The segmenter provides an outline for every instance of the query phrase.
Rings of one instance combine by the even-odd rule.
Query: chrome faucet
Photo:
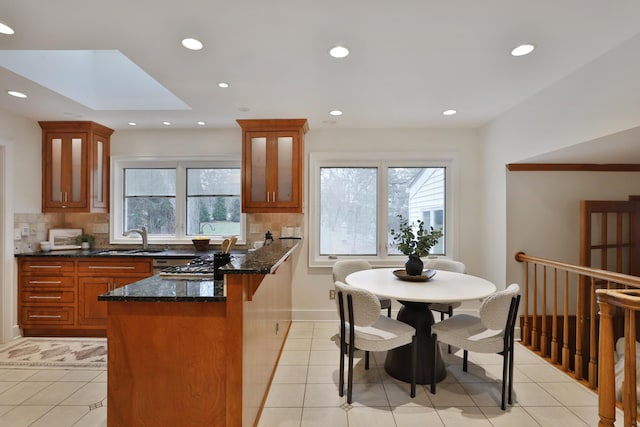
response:
[[[131,235],[132,233],[136,233],[140,235],[142,238],[142,249],[147,251],[148,247],[148,236],[146,227],[144,227],[144,226],[139,229],[132,229],[128,230],[123,233],[123,236],[127,237]]]

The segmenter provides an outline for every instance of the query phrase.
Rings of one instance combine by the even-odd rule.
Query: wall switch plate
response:
[[[329,299],[331,300],[335,300],[336,296],[336,294],[335,289],[330,289],[329,292]]]
[[[14,241],[18,241],[22,239],[21,230],[18,228],[14,228]]]
[[[25,223],[21,223],[23,224],[20,224],[21,234],[23,236],[29,236],[30,234],[30,228],[29,224]]]

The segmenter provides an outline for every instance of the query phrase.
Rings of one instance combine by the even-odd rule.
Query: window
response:
[[[397,265],[406,257],[393,246],[390,230],[399,226],[398,214],[412,221],[423,220],[427,225],[443,231],[444,235],[431,251],[432,255],[449,255],[451,238],[455,232],[451,220],[451,188],[455,156],[445,159],[421,159],[419,155],[406,154],[404,158],[398,154],[382,153],[378,154],[312,153],[310,163],[310,205],[317,207],[310,210],[310,266],[330,265],[335,259],[347,257],[366,258],[375,265]]]
[[[150,243],[190,243],[194,236],[208,236],[214,241],[221,241],[225,236],[235,235],[239,237],[239,241],[244,242],[244,217],[241,213],[241,170],[239,161],[227,159],[196,160],[184,159],[169,160],[155,159],[136,159],[114,158],[114,171],[111,243],[129,243],[133,240],[122,235],[126,230],[147,227]]]

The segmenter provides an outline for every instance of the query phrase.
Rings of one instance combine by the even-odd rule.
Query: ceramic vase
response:
[[[423,268],[423,263],[420,257],[415,254],[410,254],[409,258],[405,264],[405,268],[407,275],[414,276],[418,276],[422,274]]]

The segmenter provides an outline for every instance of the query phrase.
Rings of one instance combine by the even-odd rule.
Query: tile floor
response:
[[[426,386],[418,386],[415,399],[409,398],[409,385],[390,378],[382,368],[384,353],[374,353],[369,371],[364,371],[364,360],[356,359],[353,402],[350,406],[337,393],[339,351],[335,339],[338,324],[296,322],[292,325],[258,427],[320,426],[342,427],[445,426],[564,426],[597,426],[597,396],[520,345],[516,346],[514,381],[515,404],[503,412],[499,409],[501,368],[501,356],[470,354],[469,373],[462,372],[461,357],[444,353],[448,371],[447,378],[438,385],[437,395],[431,395]],[[51,427],[91,427],[106,426],[106,371],[82,369],[0,369],[0,427],[42,426]],[[622,415],[619,411],[615,426],[622,426]]]

